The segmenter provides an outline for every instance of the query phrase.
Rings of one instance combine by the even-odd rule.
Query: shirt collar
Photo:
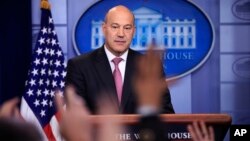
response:
[[[116,56],[109,51],[106,46],[107,45],[104,45],[104,49],[110,63],[115,57],[118,57]],[[128,49],[120,56],[118,56],[124,60],[122,61],[126,61],[127,60],[128,52],[129,49]]]

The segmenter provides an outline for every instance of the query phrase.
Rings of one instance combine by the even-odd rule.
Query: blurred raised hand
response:
[[[98,137],[97,141],[120,141],[120,139],[118,137],[119,134],[124,133],[124,128],[120,120],[116,118],[112,119],[109,117],[111,115],[115,116],[116,111],[109,101],[108,102],[107,97],[100,97],[99,102],[97,103],[101,103],[98,105],[99,112],[98,110],[98,115],[108,116],[106,118],[100,118],[99,125],[99,131],[97,137]]]
[[[17,106],[19,102],[19,99],[18,98],[14,98],[12,99],[11,99],[3,103],[0,108],[0,117],[3,118],[21,118],[20,112],[18,106]]]
[[[139,105],[139,106],[143,106],[147,105],[148,106],[152,106],[158,109],[160,109],[162,96],[167,87],[167,83],[164,77],[162,77],[162,63],[160,59],[159,53],[155,52],[153,46],[150,46],[148,50],[145,55],[141,56],[141,58],[139,58],[137,67],[137,71],[136,75],[134,79],[135,84],[135,88]]]
[[[95,140],[100,141],[118,141],[118,140],[115,135],[122,132],[122,127],[119,121],[113,119],[107,118],[100,118],[100,121],[98,121],[98,126],[94,126],[98,128],[94,134],[92,131],[94,124],[91,119],[94,116],[91,116],[82,99],[82,98],[77,95],[74,88],[72,86],[68,86],[65,90],[65,97],[67,97],[66,108],[64,108],[65,103],[63,99],[58,95],[60,94],[56,94],[56,99],[57,107],[61,115],[61,119],[59,123],[60,129],[62,135],[66,140],[73,141],[91,141]],[[115,113],[115,111],[111,105],[105,99],[105,98],[100,98],[99,113],[99,114],[103,115],[108,113],[109,114]]]
[[[64,108],[65,103],[63,99],[58,95],[60,94],[56,94],[56,99],[57,107],[60,113],[61,117],[61,119],[59,123],[60,129],[60,131],[62,135],[66,140],[73,141],[91,141],[91,124],[89,121],[89,114],[88,110],[85,106],[83,100],[77,94],[76,96],[75,90],[72,86],[68,86],[65,90],[65,96],[67,97],[67,101],[66,108]]]

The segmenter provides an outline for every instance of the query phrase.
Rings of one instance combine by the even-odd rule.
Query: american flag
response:
[[[36,124],[39,129],[44,136],[44,140],[51,140],[49,141],[58,140],[62,140],[58,128],[58,116],[54,102],[55,92],[56,91],[60,90],[61,97],[63,93],[62,91],[65,85],[64,80],[66,73],[66,64],[64,61],[64,55],[62,50],[59,45],[57,35],[55,31],[50,9],[46,9],[42,8],[41,19],[41,28],[38,35],[36,44],[34,50],[32,59],[31,66],[28,73],[28,78],[25,84],[25,92],[22,97],[21,104],[21,114],[26,121],[30,121]]]

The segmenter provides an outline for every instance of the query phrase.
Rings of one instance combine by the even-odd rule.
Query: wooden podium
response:
[[[187,130],[186,126],[194,121],[198,121],[200,120],[204,121],[207,125],[209,125],[213,126],[215,133],[215,140],[218,141],[223,141],[224,138],[231,124],[232,119],[229,115],[225,114],[161,114],[160,117],[163,123],[167,130],[166,131],[165,136],[170,140],[175,141],[186,141],[191,140],[191,137]],[[113,119],[120,122],[124,125],[130,129],[129,138],[128,140],[133,141],[139,140],[138,139],[138,131],[136,128],[138,122],[140,118],[140,115],[97,115],[95,116],[91,116],[91,120],[93,123],[98,125],[100,121],[105,121],[105,117],[107,119]],[[124,138],[120,140],[126,140]],[[127,134],[129,133],[125,133],[123,134]]]

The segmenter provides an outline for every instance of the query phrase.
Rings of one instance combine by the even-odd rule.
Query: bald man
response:
[[[69,60],[67,67],[66,86],[73,85],[76,89],[77,94],[81,96],[85,101],[86,106],[87,106],[92,114],[97,114],[97,108],[103,103],[98,103],[98,99],[105,97],[106,100],[109,100],[116,110],[116,114],[132,114],[137,113],[137,103],[136,96],[132,81],[136,70],[136,60],[141,54],[129,48],[135,31],[134,16],[132,12],[125,6],[120,5],[112,8],[107,12],[102,28],[105,38],[105,42],[103,46],[91,52],[74,58]],[[162,98],[162,104],[159,113],[174,113],[169,92],[167,88],[164,95]],[[149,107],[142,111],[151,111],[155,109]]]

